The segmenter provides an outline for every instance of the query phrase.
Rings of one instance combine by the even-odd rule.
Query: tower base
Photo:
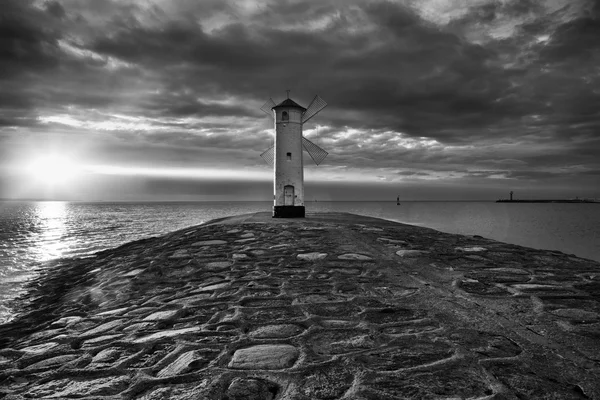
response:
[[[305,206],[273,206],[273,218],[305,218]]]

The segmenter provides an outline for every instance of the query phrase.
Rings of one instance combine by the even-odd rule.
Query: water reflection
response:
[[[53,201],[55,202],[41,202],[36,204],[36,218],[39,223],[39,236],[36,241],[34,249],[37,261],[42,262],[61,257],[66,249],[63,239],[66,235],[67,202]]]

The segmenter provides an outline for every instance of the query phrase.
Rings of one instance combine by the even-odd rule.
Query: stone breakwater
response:
[[[530,249],[477,237],[446,234],[429,229],[348,214],[309,214],[306,220],[279,220],[260,213],[224,219],[104,251],[86,259],[64,260],[46,271],[29,289],[28,300],[15,320],[0,327],[0,398],[5,399],[251,399],[356,399],[600,399],[600,263],[556,252]]]

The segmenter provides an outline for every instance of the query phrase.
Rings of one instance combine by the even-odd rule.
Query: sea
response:
[[[9,321],[13,316],[9,303],[23,293],[27,283],[36,277],[40,270],[61,258],[82,257],[135,240],[159,235],[222,217],[262,211],[271,212],[272,202],[208,202],[120,203],[43,202],[0,201],[0,323]],[[394,202],[317,202],[306,202],[306,212],[347,212],[432,228],[443,232],[481,236],[501,241],[534,248],[555,250],[600,262],[600,204],[590,203],[572,204],[542,203],[448,202],[423,201],[403,202],[399,205]]]

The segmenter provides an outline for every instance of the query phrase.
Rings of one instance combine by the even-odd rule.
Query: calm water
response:
[[[42,263],[61,257],[81,256],[145,237],[154,236],[224,216],[260,211],[270,211],[271,202],[142,203],[79,203],[57,202],[0,202],[0,322],[7,320],[10,314],[5,304],[21,292],[24,284],[35,276],[36,270]],[[482,236],[531,247],[557,250],[600,261],[600,204],[505,204],[489,202],[404,202],[399,207],[393,202],[319,202],[307,204],[307,211],[343,211],[425,226],[447,232]]]

